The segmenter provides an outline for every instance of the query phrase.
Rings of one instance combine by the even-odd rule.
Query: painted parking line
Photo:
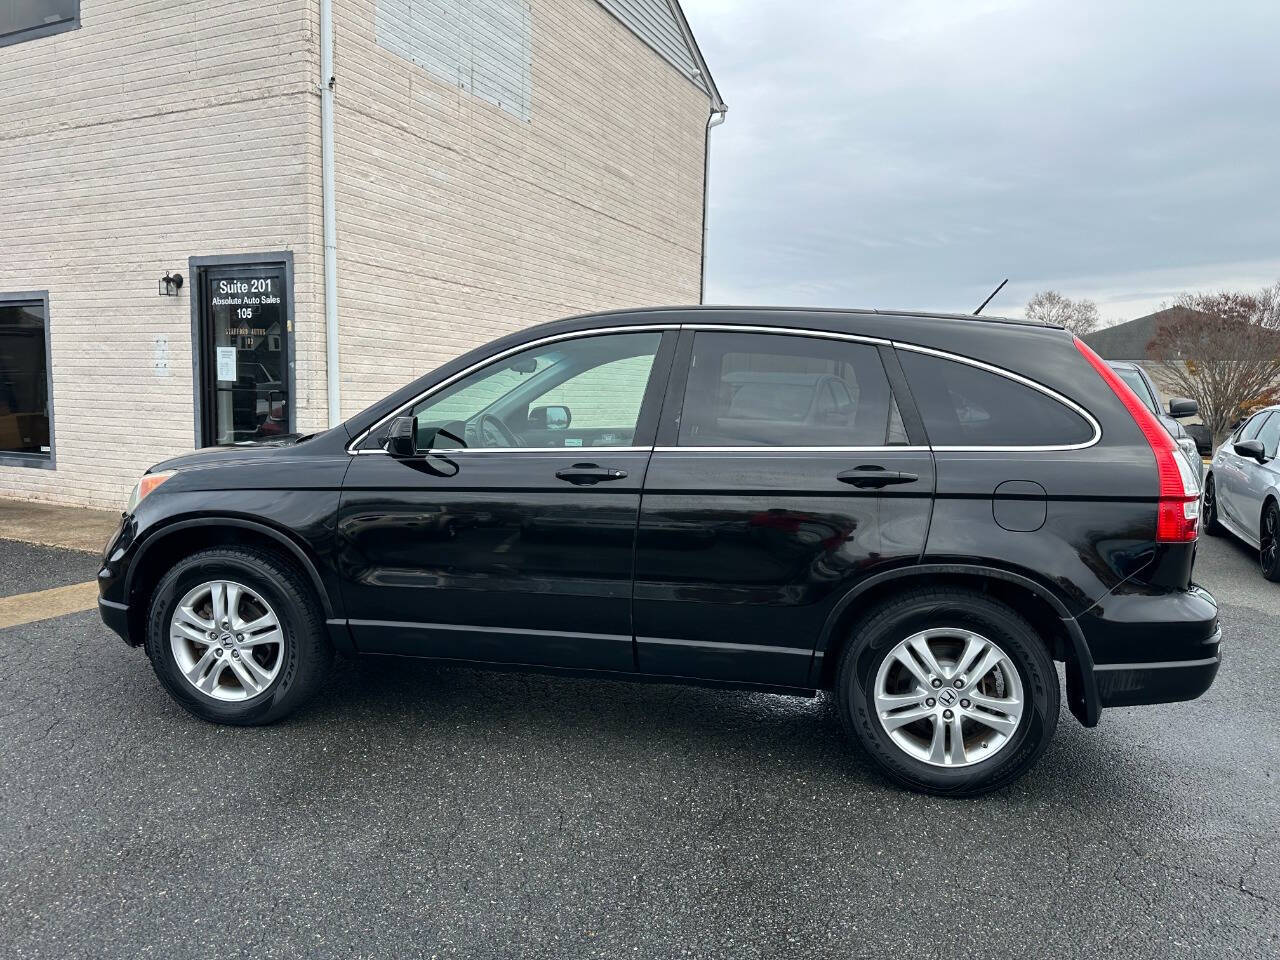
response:
[[[38,621],[92,609],[97,605],[98,589],[95,581],[0,598],[0,629]]]

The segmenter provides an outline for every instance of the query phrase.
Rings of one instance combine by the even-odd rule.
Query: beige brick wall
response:
[[[0,49],[0,292],[49,290],[57,470],[0,466],[0,494],[118,507],[142,469],[193,447],[190,281],[176,299],[157,296],[157,280],[169,270],[189,275],[188,256],[294,251],[298,426],[303,430],[323,428],[326,416],[318,88],[318,0],[211,0],[195,5],[152,0],[83,0],[81,29]],[[531,118],[526,121],[437,79],[374,43],[373,0],[335,0],[337,193],[343,410],[348,415],[456,354],[514,328],[594,308],[696,301],[699,287],[704,132],[709,99],[592,0],[532,0]]]
[[[157,296],[157,281],[168,270],[188,275],[188,256],[295,250],[300,421],[314,425],[324,418],[324,356],[321,296],[318,105],[311,62],[317,26],[312,0],[223,0],[177,4],[161,0],[83,0],[81,29],[0,49],[0,292],[48,289],[53,352],[56,471],[0,466],[0,494],[118,507],[143,468],[193,447],[190,282],[176,299]]]
[[[710,99],[592,0],[532,0],[532,98],[529,122],[446,83],[375,43],[374,0],[335,0],[337,197],[343,410],[348,415],[464,350],[522,326],[598,308],[696,302],[699,292],[704,138]]]

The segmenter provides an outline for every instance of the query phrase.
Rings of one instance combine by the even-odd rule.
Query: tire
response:
[[[913,790],[944,796],[972,796],[1002,787],[1025,773],[1045,751],[1056,729],[1060,704],[1059,678],[1045,645],[1025,619],[1005,604],[968,590],[917,589],[883,602],[858,623],[842,655],[835,684],[838,709],[845,730],[890,778]],[[876,700],[877,685],[895,678],[913,687],[904,700],[935,690],[938,694],[883,721]],[[931,690],[895,655],[908,640],[918,642],[923,635],[941,675],[924,667]],[[1022,702],[1015,727],[1010,722],[1013,706],[1008,715],[995,714],[1008,733],[1000,733],[972,717],[990,714],[976,701],[981,696],[986,704]],[[963,665],[970,638],[986,643],[969,663],[969,670],[981,669],[992,649],[1003,657],[979,677],[955,676],[948,672]],[[939,726],[944,726],[945,763],[928,761],[919,751],[935,755],[933,738]],[[923,719],[900,727],[891,735],[885,726],[913,711],[929,711]],[[953,701],[949,720],[942,720],[943,703],[967,692],[953,688],[976,681],[968,699]],[[961,730],[956,749],[953,723]],[[933,685],[932,678],[942,680],[941,688]]]
[[[1216,485],[1213,475],[1209,474],[1206,478],[1202,500],[1202,524],[1204,532],[1211,536],[1220,536],[1225,532],[1218,518],[1218,513],[1216,491]]]
[[[219,548],[200,551],[180,561],[159,581],[149,604],[145,647],[155,673],[172,697],[189,712],[206,721],[241,726],[270,724],[292,712],[317,690],[332,663],[333,651],[324,630],[320,605],[303,573],[290,562],[271,552],[252,548]],[[238,590],[223,589],[223,607],[234,594],[238,612],[230,628],[219,628],[211,613],[214,591],[210,584],[226,583]],[[200,632],[188,613],[179,613],[179,606],[190,596],[198,598],[185,605],[205,629],[212,626],[219,639],[192,641]],[[203,684],[212,692],[201,692],[185,674],[179,659],[184,658],[188,671],[200,670]],[[259,616],[264,609],[279,627],[275,630]],[[242,624],[246,633],[236,633],[236,624]],[[242,658],[253,658],[255,670]]]
[[[1268,581],[1280,582],[1280,510],[1274,500],[1268,500],[1264,506],[1261,517],[1260,528],[1260,565],[1263,575]]]

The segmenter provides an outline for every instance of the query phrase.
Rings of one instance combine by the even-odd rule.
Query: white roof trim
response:
[[[712,112],[722,114],[727,112],[727,106],[724,102],[703,55],[684,14],[679,0],[668,0],[669,5],[683,33],[690,52],[694,58],[702,75],[704,85],[712,100]]]

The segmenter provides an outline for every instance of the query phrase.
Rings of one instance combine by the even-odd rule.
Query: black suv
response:
[[[450,362],[334,429],[304,438],[199,451],[158,465],[141,479],[99,572],[102,619],[131,644],[145,646],[158,678],[184,707],[206,720],[254,725],[282,718],[315,690],[334,652],[403,655],[630,678],[705,683],[807,695],[831,689],[846,728],[888,774],[910,787],[950,794],[974,793],[1012,781],[1046,749],[1059,717],[1061,661],[1070,712],[1093,727],[1102,708],[1195,698],[1209,687],[1218,668],[1220,635],[1214,598],[1191,582],[1198,518],[1198,478],[1158,420],[1106,364],[1066,330],[1022,322],[886,312],[672,307],[585,316],[521,331]]]

